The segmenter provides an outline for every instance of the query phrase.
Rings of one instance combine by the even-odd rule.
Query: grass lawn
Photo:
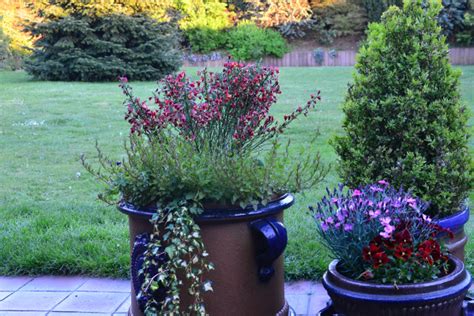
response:
[[[128,273],[128,229],[126,217],[114,209],[99,202],[96,197],[99,188],[94,179],[84,171],[78,160],[81,153],[91,156],[95,155],[94,143],[96,139],[103,149],[113,157],[120,157],[122,150],[121,144],[128,132],[128,125],[123,119],[122,95],[116,83],[34,82],[23,72],[0,72],[0,275],[29,274],[83,274],[101,276],[126,277]],[[283,94],[273,112],[279,117],[304,102],[312,91],[321,89],[323,100],[318,109],[307,118],[297,121],[288,133],[295,145],[304,146],[318,127],[321,133],[319,141],[324,162],[336,164],[336,155],[327,140],[341,130],[340,123],[342,118],[341,103],[351,77],[352,67],[333,68],[283,68],[280,76]],[[320,197],[326,186],[331,186],[339,182],[334,167],[324,182],[313,191],[297,197],[297,204],[286,213],[285,221],[289,232],[289,243],[286,253],[286,271],[288,279],[320,278],[330,259],[316,238],[314,225],[310,216],[306,213],[307,205],[312,204]],[[474,110],[474,66],[462,67],[462,95],[470,108]],[[154,82],[134,83],[137,94],[147,96],[156,87]],[[471,270],[473,273],[474,242],[470,241],[467,250]],[[468,225],[468,232],[474,237],[474,223],[472,219]],[[471,152],[474,152],[474,143],[471,139]],[[471,118],[469,129],[474,130]],[[196,69],[188,69],[194,73]]]

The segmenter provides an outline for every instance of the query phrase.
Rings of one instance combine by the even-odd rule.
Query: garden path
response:
[[[130,299],[130,284],[128,280],[105,279],[78,277],[45,276],[39,277],[0,277],[0,316],[95,316],[106,315],[123,316],[127,315]],[[286,298],[298,315],[314,315],[325,306],[328,298],[324,289],[320,283],[305,281],[298,281],[285,284]]]

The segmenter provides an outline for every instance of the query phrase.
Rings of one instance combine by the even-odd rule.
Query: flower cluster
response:
[[[154,97],[144,100],[134,97],[126,78],[121,78],[120,86],[127,97],[126,103],[127,109],[126,119],[131,125],[131,132],[152,135],[170,127],[178,130],[179,134],[196,144],[197,148],[206,144],[220,148],[233,149],[254,149],[277,134],[282,133],[287,126],[300,115],[307,115],[309,110],[314,107],[320,98],[319,93],[312,95],[310,100],[285,117],[283,123],[279,123],[269,113],[271,106],[277,102],[277,95],[281,93],[278,78],[279,69],[274,68],[228,61],[220,74],[206,71],[199,72],[199,80],[191,81],[184,72],[174,75],[169,75],[161,81],[162,87],[155,92]],[[150,107],[149,103],[153,103],[154,107]]]
[[[351,277],[369,279],[383,283],[398,283],[413,282],[435,278],[446,270],[448,257],[437,239],[438,234],[450,232],[433,223],[431,219],[422,212],[427,209],[428,204],[401,189],[397,190],[390,186],[387,181],[381,180],[374,184],[352,190],[347,190],[341,185],[331,193],[328,189],[328,194],[315,208],[310,207],[315,217],[319,233],[325,244],[336,258],[340,259],[340,267],[342,272]]]

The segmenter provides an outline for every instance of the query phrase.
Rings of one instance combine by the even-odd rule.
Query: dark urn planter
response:
[[[207,312],[211,315],[239,316],[244,315],[253,316],[287,316],[290,309],[284,295],[284,287],[283,254],[287,241],[286,229],[283,225],[283,210],[291,206],[294,202],[294,197],[290,194],[286,194],[264,206],[258,208],[234,209],[206,208],[205,212],[196,219],[201,229],[202,237],[211,262],[215,265],[215,270],[211,271],[207,277],[213,282],[213,292],[204,294]],[[149,220],[156,210],[150,209],[138,209],[131,205],[123,202],[118,205],[119,210],[129,216],[130,241],[131,249],[132,300],[129,315],[138,316],[143,315],[142,307],[136,299],[136,293],[140,289],[142,281],[137,273],[143,261],[142,255],[146,245],[146,237],[152,230],[152,226]],[[186,291],[182,291],[182,306],[188,306],[191,298]]]
[[[448,229],[454,234],[454,238],[450,239],[451,238],[444,237],[444,241],[450,253],[458,258],[464,262],[465,254],[465,246],[468,242],[468,238],[464,230],[464,225],[469,221],[470,211],[468,207],[465,207],[463,210],[455,214],[435,221],[439,225],[444,228]]]
[[[451,272],[447,275],[432,281],[414,284],[399,285],[396,287],[392,285],[384,285],[354,280],[341,275],[337,270],[338,260],[334,260],[330,265],[328,270],[323,277],[323,284],[332,300],[335,311],[346,316],[367,316],[371,315],[396,316],[461,316],[464,298],[472,282],[470,274],[466,270],[462,261],[456,257],[450,255]]]

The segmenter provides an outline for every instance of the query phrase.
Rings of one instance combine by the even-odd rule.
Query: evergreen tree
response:
[[[393,6],[383,17],[381,23],[371,23],[368,37],[358,54],[354,84],[350,87],[343,106],[345,117],[343,123],[345,135],[336,138],[334,144],[340,159],[340,175],[350,186],[355,187],[382,179],[389,180],[393,185],[411,189],[417,195],[431,203],[430,211],[432,215],[451,214],[457,211],[472,187],[473,171],[468,148],[467,112],[461,101],[459,89],[460,72],[452,68],[448,59],[448,48],[436,18],[442,7],[439,0],[406,0],[403,10]]]
[[[181,65],[181,58],[177,46],[177,37],[175,29],[168,23],[159,23],[147,17],[141,16],[108,15],[96,17],[79,17],[69,16],[44,23],[36,24],[32,30],[33,34],[41,37],[34,43],[36,48],[26,66],[26,70],[36,78],[48,80],[99,81],[110,80],[117,80],[118,76],[126,76],[132,80],[157,80],[172,72],[178,70]]]

